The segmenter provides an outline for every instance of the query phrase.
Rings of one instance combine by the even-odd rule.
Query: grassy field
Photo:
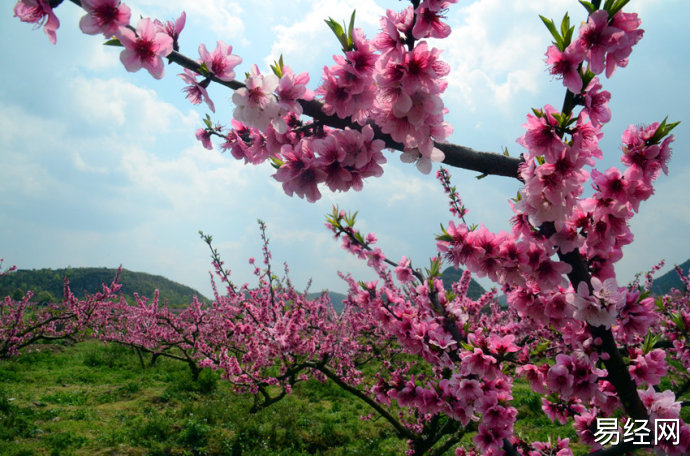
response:
[[[135,353],[125,347],[89,341],[74,345],[46,345],[12,360],[0,362],[0,455],[302,455],[311,454],[334,455],[402,455],[407,446],[392,433],[390,426],[383,419],[363,421],[359,418],[371,410],[362,402],[330,383],[323,384],[313,381],[298,385],[292,395],[258,413],[249,414],[252,397],[233,394],[228,384],[206,369],[197,381],[193,381],[187,367],[178,362],[161,358],[153,368],[142,369]],[[554,435],[575,437],[572,426],[557,426],[541,415],[539,397],[523,385],[518,385],[515,394],[521,422],[515,429],[523,438],[545,440]]]

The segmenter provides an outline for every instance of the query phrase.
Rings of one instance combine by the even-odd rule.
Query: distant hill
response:
[[[23,293],[30,289],[36,297],[41,294],[40,300],[47,300],[48,294],[55,300],[60,301],[63,295],[64,276],[68,275],[72,292],[78,297],[102,291],[102,283],[110,284],[116,273],[116,268],[97,268],[43,269],[33,270],[19,270],[0,277],[0,296],[13,295],[19,291]],[[205,303],[209,300],[196,290],[163,277],[140,272],[134,272],[123,268],[120,279],[122,286],[121,292],[129,302],[134,292],[151,299],[155,289],[159,290],[161,303],[167,298],[169,308],[184,308],[190,303],[195,295]]]
[[[341,293],[325,290],[329,297],[335,311],[339,314],[341,313],[344,307],[343,302],[347,295]],[[314,299],[320,296],[324,292],[309,292],[307,295],[309,299]]]
[[[683,285],[675,269],[675,268],[654,280],[652,288],[652,293],[656,295],[662,295],[674,288],[678,289],[682,289]],[[679,265],[685,275],[687,276],[690,266],[690,259]]]
[[[442,273],[441,278],[445,289],[450,290],[453,283],[459,281],[463,274],[463,270],[452,267],[447,267]],[[470,299],[475,300],[487,292],[480,284],[473,279],[471,279],[467,295]]]

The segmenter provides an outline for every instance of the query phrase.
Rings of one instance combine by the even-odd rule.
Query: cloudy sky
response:
[[[236,282],[252,281],[248,258],[261,255],[256,218],[267,221],[275,263],[289,262],[293,283],[302,288],[312,276],[315,288],[346,289],[336,271],[350,272],[362,279],[371,277],[366,266],[343,251],[324,227],[324,217],[334,203],[349,211],[359,210],[359,229],[377,234],[384,252],[396,261],[404,254],[421,266],[435,253],[434,234],[450,219],[442,190],[434,179],[399,161],[398,154],[388,152],[384,177],[366,182],[362,192],[325,193],[317,204],[286,196],[272,176],[271,166],[248,167],[227,155],[203,149],[193,136],[206,111],[185,101],[178,68],[168,66],[163,81],[156,81],[145,72],[128,73],[120,63],[117,48],[102,46],[102,38],[80,34],[77,23],[84,12],[67,1],[56,10],[61,23],[55,47],[42,32],[12,17],[12,1],[0,5],[0,173],[0,257],[20,268],[99,266],[117,267],[163,275],[210,295],[209,252],[196,232],[211,233]],[[560,19],[566,10],[577,24],[585,18],[585,10],[574,0],[536,2],[529,0],[460,0],[447,14],[454,33],[437,44],[452,69],[445,99],[454,133],[450,141],[482,150],[499,152],[504,146],[515,156],[521,152],[516,142],[530,107],[560,106],[565,88],[545,71],[544,54],[550,39],[537,14]],[[665,258],[668,267],[690,258],[690,127],[690,29],[690,6],[686,0],[631,0],[629,8],[640,13],[646,35],[635,49],[627,68],[619,69],[604,85],[612,94],[613,121],[605,128],[603,169],[619,164],[621,132],[631,123],[649,123],[665,118],[680,120],[669,175],[659,179],[655,196],[643,206],[631,225],[636,238],[617,267],[621,283]],[[189,19],[181,38],[181,51],[196,59],[199,42],[215,49],[216,40],[226,41],[243,60],[237,74],[243,74],[255,62],[264,70],[281,54],[295,72],[309,71],[311,89],[319,85],[322,66],[330,65],[340,46],[322,21],[329,16],[342,21],[356,8],[358,25],[372,38],[378,31],[378,19],[388,8],[399,9],[405,4],[395,0],[298,0],[293,2],[258,0],[253,2],[170,0],[132,0],[133,14],[173,20],[184,9]],[[508,229],[509,208],[507,201],[519,189],[516,181],[495,176],[478,181],[475,173],[452,169],[453,179],[470,211],[468,222],[483,223],[493,230]],[[230,91],[221,87],[209,88],[218,109],[214,119],[228,124],[231,118]]]

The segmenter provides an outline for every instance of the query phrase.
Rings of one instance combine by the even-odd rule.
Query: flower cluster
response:
[[[323,96],[323,111],[330,116],[334,114],[342,119],[350,117],[356,122],[362,125],[367,121],[376,95],[373,76],[377,59],[371,42],[367,40],[361,29],[354,29],[352,33],[353,49],[345,52],[345,56],[335,55],[334,59],[337,65],[323,68],[323,84],[316,90],[317,94]]]
[[[440,14],[451,2],[425,2],[415,10],[409,8],[399,13],[388,11],[387,16],[381,19],[382,32],[375,38],[374,45],[382,54],[377,62],[375,78],[379,92],[376,99],[376,121],[383,131],[405,146],[405,153],[400,157],[407,162],[416,162],[419,169],[427,174],[431,168],[431,160],[442,161],[444,157],[442,152],[434,148],[434,141],[444,141],[452,132],[451,127],[442,120],[446,110],[440,96],[448,85],[443,79],[450,71],[449,66],[439,58],[440,52],[436,47],[430,49],[426,41],[421,41],[407,51],[406,44],[412,43],[414,39],[449,34],[449,28],[440,21]]]
[[[34,294],[29,291],[21,300],[13,300],[8,296],[0,301],[0,359],[16,356],[22,348],[43,341],[65,339],[79,340],[87,336],[90,329],[101,324],[104,315],[113,307],[123,302],[119,293],[119,272],[110,285],[104,284],[101,292],[88,295],[81,299],[76,298],[69,286],[69,281],[65,279],[63,300],[59,303],[38,303],[32,300]]]

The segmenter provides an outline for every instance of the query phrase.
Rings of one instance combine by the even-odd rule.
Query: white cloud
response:
[[[175,20],[183,10],[187,13],[187,20],[208,28],[221,40],[228,42],[228,40],[242,37],[245,32],[244,24],[240,17],[243,10],[239,3],[229,0],[210,0],[200,1],[178,0],[169,0],[162,2],[155,0],[142,0],[136,3],[142,9],[162,20]],[[133,17],[139,17],[134,15],[135,11],[133,11]]]
[[[71,91],[76,115],[86,124],[103,129],[107,131],[127,125],[129,134],[139,134],[145,132],[151,135],[163,135],[170,132],[172,128],[185,128],[192,131],[194,126],[198,124],[198,116],[193,110],[185,115],[171,104],[161,100],[155,90],[139,87],[120,78],[105,79],[77,77],[71,80],[68,87]],[[131,131],[131,127],[135,127],[135,131]]]
[[[323,61],[323,56],[340,52],[338,41],[323,21],[329,17],[341,22],[350,17],[352,11],[356,10],[356,26],[373,33],[378,27],[380,17],[385,14],[385,10],[369,0],[327,0],[323,1],[309,1],[300,6],[300,11],[307,13],[299,16],[299,19],[287,25],[276,25],[271,29],[275,37],[270,54],[265,60],[267,65],[273,62],[282,54],[288,62],[293,62],[294,68],[301,68],[310,66],[317,62],[324,64],[330,64],[331,60]]]
[[[449,21],[453,27],[451,37],[438,43],[446,50],[442,56],[451,66],[448,95],[459,99],[469,110],[487,109],[487,102],[491,103],[493,108],[507,110],[516,96],[522,92],[534,93],[538,91],[545,76],[544,54],[550,41],[548,32],[539,19],[537,13],[559,18],[573,2],[564,0],[538,3],[526,0],[507,1],[499,0],[480,0],[462,8],[451,7]]]

